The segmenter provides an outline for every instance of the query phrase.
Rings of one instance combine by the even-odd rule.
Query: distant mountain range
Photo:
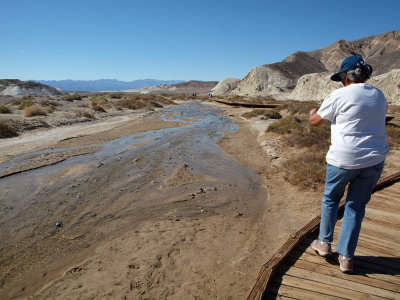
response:
[[[67,91],[91,92],[108,91],[119,91],[123,90],[143,88],[160,85],[161,84],[173,84],[185,82],[181,80],[167,80],[145,79],[131,81],[129,82],[121,81],[114,79],[100,79],[98,80],[35,80],[35,81],[52,87],[61,89]]]

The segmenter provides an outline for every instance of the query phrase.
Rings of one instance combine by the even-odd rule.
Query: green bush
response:
[[[22,110],[27,107],[31,106],[35,104],[31,99],[24,99],[24,101],[23,99],[19,105],[18,104],[18,109],[21,110]]]
[[[1,104],[0,107],[0,113],[3,114],[11,113],[11,111],[9,107],[3,104]]]

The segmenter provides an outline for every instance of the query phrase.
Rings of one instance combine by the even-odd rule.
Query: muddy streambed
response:
[[[160,117],[164,122],[177,121],[184,125],[177,127],[143,132],[88,146],[60,149],[48,149],[14,158],[0,167],[0,174],[6,174],[0,180],[0,294],[9,296],[29,293],[30,288],[48,275],[39,271],[56,262],[59,269],[68,263],[68,259],[88,251],[103,240],[139,227],[142,221],[166,219],[178,221],[187,218],[196,218],[216,215],[251,216],[256,219],[263,210],[266,198],[263,182],[254,170],[245,167],[223,153],[215,142],[229,132],[237,130],[237,125],[231,120],[221,117],[218,110],[196,102],[167,108]],[[20,280],[30,277],[31,283],[24,279],[23,285]]]

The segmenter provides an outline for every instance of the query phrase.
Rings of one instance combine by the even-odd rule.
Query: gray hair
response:
[[[373,70],[371,66],[363,62],[358,64],[355,70],[350,70],[346,72],[348,79],[352,82],[359,83],[363,83],[370,78],[371,75]]]

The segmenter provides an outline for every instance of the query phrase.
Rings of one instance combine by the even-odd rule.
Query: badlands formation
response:
[[[322,100],[333,90],[341,85],[329,80],[330,75],[340,69],[341,62],[348,56],[355,55],[361,55],[374,69],[373,76],[367,83],[376,86],[382,90],[390,103],[400,105],[399,91],[395,86],[400,77],[400,31],[393,31],[378,35],[367,37],[353,41],[340,40],[323,49],[307,52],[296,52],[285,59],[281,62],[254,67],[242,80],[238,81],[237,86],[232,85],[232,89],[225,89],[224,94],[217,90],[218,84],[214,90],[220,95],[263,96],[273,95],[276,99],[310,100]]]

